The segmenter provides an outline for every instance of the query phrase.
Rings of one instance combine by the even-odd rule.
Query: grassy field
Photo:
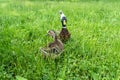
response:
[[[120,1],[103,1],[105,0],[99,1],[91,1],[71,2],[67,1],[63,2],[59,1],[60,2],[54,1],[26,1],[14,0],[12,1],[0,1],[0,80],[17,80],[15,79],[22,80],[26,79],[29,80],[120,80]],[[63,10],[63,11],[67,17],[68,21],[67,27],[71,34],[71,39],[64,44],[65,48],[61,56],[57,60],[49,59],[43,59],[39,50],[40,47],[44,47],[47,43],[51,42],[51,38],[45,36],[47,30],[52,29],[57,30],[61,30],[61,25],[59,13],[58,14],[59,10]]]

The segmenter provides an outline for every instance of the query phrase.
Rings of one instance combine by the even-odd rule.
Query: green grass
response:
[[[34,80],[119,80],[120,78],[120,1],[111,1],[103,0],[87,1],[87,0],[79,2],[71,2],[67,1],[63,2],[51,1],[18,1],[12,0],[14,1],[0,1],[0,80],[16,80],[15,77],[19,80],[23,79]],[[57,60],[47,59],[43,59],[39,50],[40,47],[44,47],[46,44],[50,42],[50,38],[45,36],[47,30],[52,29],[57,30],[61,30],[61,24],[59,16],[59,10],[63,10],[68,19],[67,27],[71,34],[71,38],[68,42],[64,44],[65,48],[61,56]]]

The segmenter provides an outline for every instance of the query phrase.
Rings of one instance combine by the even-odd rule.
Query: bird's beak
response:
[[[48,36],[48,34],[45,35]]]

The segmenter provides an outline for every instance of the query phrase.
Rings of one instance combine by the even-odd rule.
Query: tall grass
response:
[[[71,2],[67,1],[65,2],[61,1],[57,2],[53,1],[43,1],[45,2],[37,1],[1,1],[0,4],[0,80],[15,80],[21,77],[30,80],[93,80],[119,80],[120,78],[120,2],[115,2],[105,1],[99,0],[101,1],[81,2],[83,1],[75,2]],[[71,33],[71,39],[64,44],[65,48],[63,54],[59,58],[55,60],[49,59],[43,59],[39,50],[39,48],[44,46],[51,41],[50,38],[45,36],[47,30],[52,29],[57,30],[61,30],[61,23],[59,17],[59,10],[63,10],[68,19],[68,23],[67,27]]]

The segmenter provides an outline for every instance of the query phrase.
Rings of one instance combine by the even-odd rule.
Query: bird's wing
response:
[[[50,48],[41,48],[40,51],[45,54],[48,54],[50,52]]]

